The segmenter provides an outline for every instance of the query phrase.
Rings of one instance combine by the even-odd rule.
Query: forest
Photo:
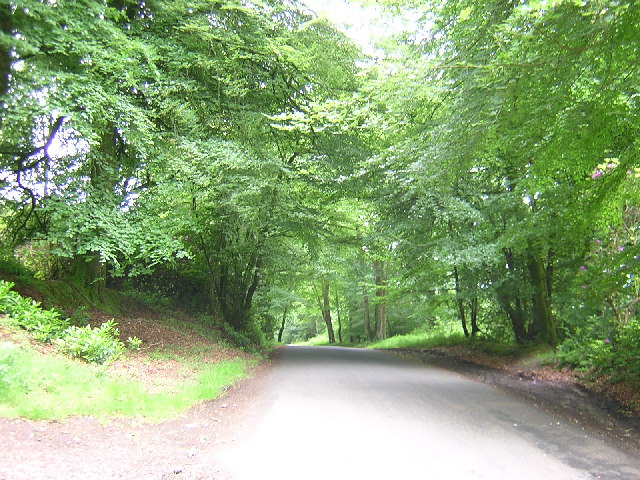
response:
[[[10,0],[0,5],[0,271],[71,284],[100,307],[109,291],[118,290],[150,305],[176,305],[244,345],[304,341],[320,335],[329,343],[365,343],[389,338],[438,334],[554,348],[562,364],[640,379],[639,261],[640,205],[640,4],[629,0],[386,0],[374,2],[389,18],[411,15],[410,27],[381,41],[368,54],[336,26],[298,0]]]

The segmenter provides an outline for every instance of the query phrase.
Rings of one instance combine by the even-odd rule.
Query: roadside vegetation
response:
[[[139,318],[133,321],[123,318],[129,325],[128,331],[138,331],[145,341],[135,336],[122,339],[115,319],[110,319],[96,327],[89,325],[89,316],[83,311],[66,319],[58,310],[41,308],[39,304],[11,290],[12,284],[0,280],[0,403],[0,416],[36,419],[62,419],[71,415],[89,415],[99,417],[133,417],[151,421],[169,417],[186,410],[199,402],[216,398],[230,386],[246,376],[258,359],[227,347],[223,338],[210,332],[205,336],[197,335],[198,326],[194,323],[191,333],[186,329],[184,320],[180,331],[171,326],[175,321],[164,321],[149,312],[150,318]],[[84,321],[84,326],[71,325],[75,322]]]

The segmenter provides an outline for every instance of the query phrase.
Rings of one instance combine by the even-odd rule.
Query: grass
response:
[[[463,334],[452,333],[450,332],[434,331],[436,332],[424,332],[393,336],[383,340],[379,341],[360,343],[351,343],[345,342],[334,344],[341,346],[356,346],[377,349],[410,348],[421,349],[432,348],[436,346],[447,346],[461,344],[467,341]],[[298,345],[315,346],[326,346],[330,345],[327,334],[322,333],[303,342],[297,343]]]
[[[466,338],[463,334],[446,329],[426,332],[415,332],[403,335],[398,335],[382,340],[368,343],[354,344],[342,343],[336,345],[347,346],[356,346],[374,349],[428,349],[436,347],[448,347],[458,345],[464,345],[474,350],[495,356],[516,357],[531,357],[531,361],[542,363],[547,358],[553,355],[549,347],[532,343],[523,345],[501,342],[480,338]],[[322,333],[302,343],[299,345],[322,346],[330,345],[326,333]]]
[[[149,420],[160,420],[184,411],[196,403],[219,396],[225,387],[246,375],[247,365],[245,361],[233,360],[211,365],[203,365],[196,382],[184,382],[174,387],[175,392],[147,393],[140,384],[133,381],[107,376],[104,368],[85,365],[59,356],[43,355],[29,349],[4,341],[0,346],[0,417],[23,417],[31,419],[61,419],[73,415],[90,415],[100,417],[137,417]]]
[[[436,331],[434,332],[424,332],[401,335],[394,336],[386,339],[368,344],[366,348],[383,349],[403,348],[422,349],[426,349],[438,346],[450,346],[464,343],[467,341],[463,334]]]
[[[317,335],[302,342],[296,342],[296,345],[309,346],[325,346],[330,345],[328,337],[328,334],[325,332]]]

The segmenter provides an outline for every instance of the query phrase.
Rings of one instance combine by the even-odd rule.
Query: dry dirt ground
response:
[[[243,434],[243,425],[256,415],[256,400],[267,383],[277,361],[277,350],[272,358],[254,369],[252,377],[230,388],[221,398],[200,404],[174,419],[157,423],[150,423],[129,419],[102,420],[89,417],[70,418],[64,421],[32,421],[21,419],[0,419],[0,480],[83,479],[207,480],[229,478],[228,474],[218,468],[217,456],[221,448],[233,442]],[[395,352],[409,359],[456,372],[489,384],[525,399],[609,440],[630,453],[640,455],[640,418],[619,405],[585,388],[576,376],[536,366],[527,366],[514,359],[492,357],[462,347],[422,350],[400,350]],[[120,320],[121,333],[124,338],[135,335],[144,341],[144,348],[151,350],[171,347],[175,351],[194,352],[194,346],[208,342],[204,338],[161,325],[149,318]],[[190,373],[170,357],[148,362],[148,351],[128,356],[113,367],[113,373],[135,378],[150,388],[164,388],[172,382],[184,380]],[[219,348],[214,351],[195,348],[202,361],[213,362],[243,354],[230,349]],[[97,315],[92,321],[97,322],[102,319]]]

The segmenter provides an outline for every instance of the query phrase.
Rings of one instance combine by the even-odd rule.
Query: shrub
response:
[[[229,342],[245,351],[252,353],[259,353],[266,349],[268,343],[260,327],[254,319],[252,319],[243,330],[237,330],[228,324],[226,323],[222,323],[222,334]]]
[[[79,327],[87,325],[89,321],[90,316],[88,307],[83,305],[75,309],[69,318],[70,325],[80,326]]]
[[[139,351],[141,347],[142,343],[142,340],[134,336],[135,337],[128,337],[127,340],[127,346],[130,350],[135,351]]]
[[[39,303],[21,296],[10,289],[15,285],[9,282],[0,281],[0,312],[7,314],[15,325],[28,331],[39,341],[45,342],[49,342],[56,338],[60,337],[65,330],[69,325],[68,321],[62,318],[59,312],[55,310],[45,310],[41,308]]]
[[[0,246],[0,271],[12,275],[21,276],[32,276],[33,274],[26,265],[9,250]]]
[[[625,324],[609,325],[603,325],[602,320],[595,318],[585,320],[584,326],[575,330],[563,343],[558,350],[558,359],[562,365],[568,365],[586,371],[610,376],[613,381],[626,381],[640,387],[640,320],[634,319]]]
[[[90,363],[101,364],[115,359],[124,352],[124,345],[119,339],[119,332],[113,319],[104,323],[99,328],[93,328],[88,325],[83,327],[73,326],[68,327],[64,332],[61,338],[56,339],[55,343],[61,351],[70,356],[76,358],[80,358]]]
[[[7,314],[13,324],[31,333],[37,341],[55,343],[63,352],[73,357],[83,359],[91,363],[101,364],[116,358],[124,351],[124,345],[119,339],[119,333],[114,320],[104,323],[99,327],[71,325],[68,319],[64,319],[58,311],[42,309],[39,303],[29,299],[21,297],[18,293],[11,291],[13,283],[0,281],[0,312]],[[86,311],[78,310],[75,321],[88,322],[88,315]],[[133,348],[141,344],[131,339]]]

